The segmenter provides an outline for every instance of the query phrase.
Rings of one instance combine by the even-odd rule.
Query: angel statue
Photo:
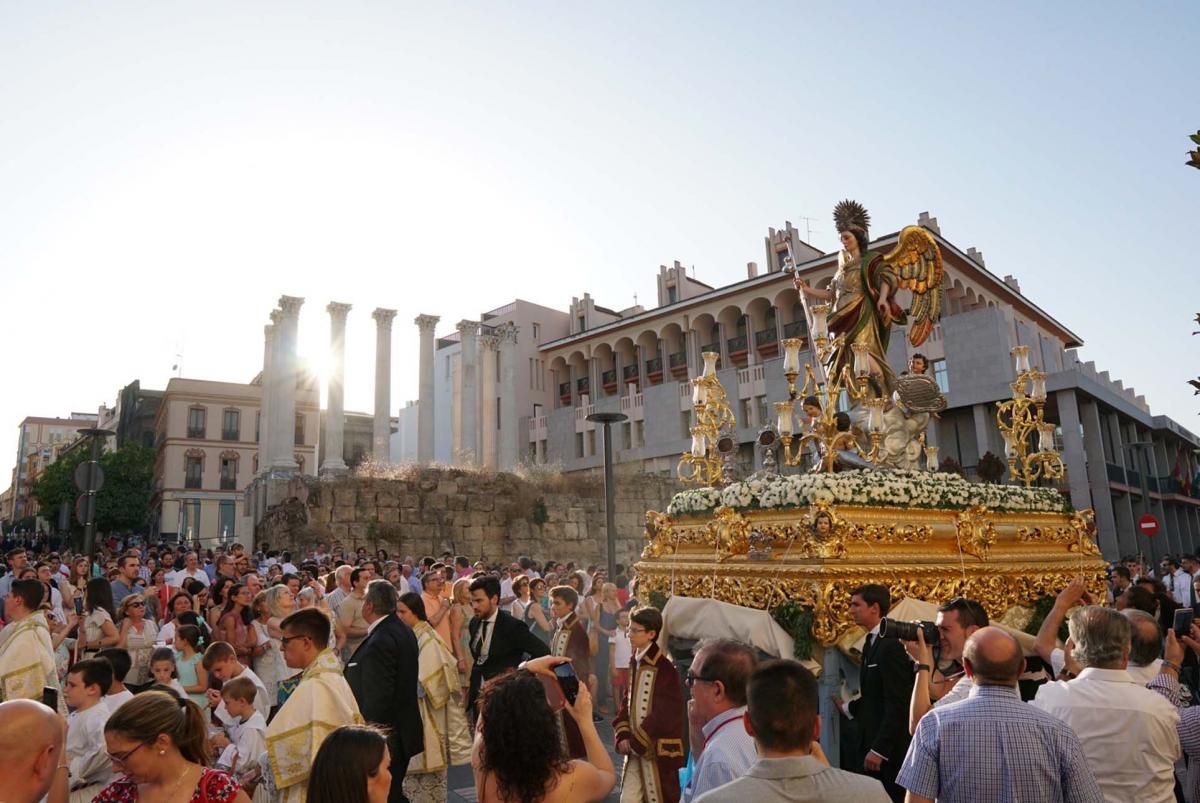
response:
[[[841,242],[837,271],[828,290],[814,288],[797,276],[794,281],[797,290],[809,299],[833,303],[827,321],[832,344],[826,367],[830,377],[840,376],[844,367],[853,368],[853,344],[865,344],[869,361],[870,383],[875,396],[889,399],[896,388],[896,376],[886,359],[892,325],[909,325],[909,341],[917,347],[928,338],[941,313],[943,267],[940,251],[932,235],[921,226],[907,226],[900,232],[896,246],[887,255],[869,251],[868,231],[870,220],[867,210],[856,201],[844,200],[834,208],[834,220]],[[896,294],[901,288],[912,292],[911,308],[906,311],[896,303]]]

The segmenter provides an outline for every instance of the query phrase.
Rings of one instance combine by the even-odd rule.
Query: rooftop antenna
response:
[[[636,291],[633,295],[634,306],[637,306],[638,302],[638,297]]]
[[[806,233],[805,242],[811,244],[811,239],[812,231],[811,224],[815,219],[810,217],[802,216],[798,218],[805,223]]]

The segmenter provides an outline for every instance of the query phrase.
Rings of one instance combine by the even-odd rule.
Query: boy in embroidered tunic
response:
[[[587,683],[591,672],[591,656],[590,641],[583,623],[577,615],[578,593],[571,586],[557,586],[551,590],[551,612],[557,627],[551,638],[551,655],[564,656],[572,659],[572,666],[581,684]],[[565,742],[569,756],[574,759],[586,759],[586,748],[576,722],[570,717],[558,711],[560,733]]]
[[[669,658],[655,643],[662,628],[662,614],[654,608],[644,608],[632,613],[628,634],[634,654],[631,664],[628,696],[621,701],[614,725],[617,752],[626,756],[621,799],[622,803],[676,803],[680,800],[679,770],[684,766],[683,731],[684,709],[678,674]]]

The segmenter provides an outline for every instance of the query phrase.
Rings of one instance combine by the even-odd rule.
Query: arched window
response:
[[[220,459],[220,472],[219,477],[221,490],[237,490],[237,482],[238,464],[240,457],[239,453],[232,450],[221,452]]]
[[[204,449],[190,449],[185,452],[184,479],[184,487],[188,489],[198,489],[202,488],[205,454]]]

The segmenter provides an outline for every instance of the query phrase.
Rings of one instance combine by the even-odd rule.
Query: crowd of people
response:
[[[479,801],[579,801],[603,799],[619,786],[622,802],[759,801],[1200,800],[1200,707],[1193,708],[1200,630],[1175,638],[1174,613],[1200,597],[1195,557],[1163,562],[1154,576],[1133,560],[1112,567],[1108,594],[1096,600],[1080,578],[1061,591],[1028,651],[1010,631],[993,625],[979,602],[957,597],[940,605],[935,622],[904,642],[882,627],[892,599],[886,586],[864,585],[849,598],[850,615],[866,633],[853,698],[834,697],[842,721],[841,767],[831,767],[820,747],[821,718],[815,677],[797,661],[767,660],[751,646],[728,638],[700,642],[687,669],[680,672],[664,650],[662,613],[637,600],[636,583],[598,568],[524,558],[493,566],[450,555],[397,559],[322,543],[302,556],[274,550],[109,542],[91,560],[45,543],[9,544],[0,589],[0,775],[6,800],[95,801],[446,801],[449,767],[471,765]],[[613,722],[614,744],[605,745],[596,724],[606,717]],[[1057,636],[1065,621],[1071,638],[1061,647]]]

